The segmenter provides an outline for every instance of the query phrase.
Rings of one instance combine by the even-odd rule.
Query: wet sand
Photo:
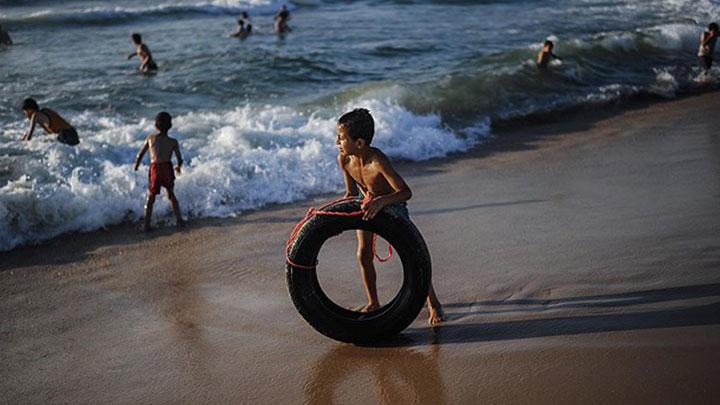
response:
[[[95,233],[63,236],[41,246],[20,248],[0,256],[0,403],[304,403],[714,403],[720,395],[720,119],[720,93],[711,93],[609,114],[576,117],[565,123],[535,125],[502,133],[502,140],[467,155],[398,167],[414,191],[409,210],[432,250],[435,287],[449,319],[441,328],[427,328],[425,310],[401,338],[385,347],[366,348],[336,343],[314,332],[294,310],[285,288],[283,248],[288,233],[310,204],[318,206],[323,199],[255,212],[234,219],[198,221],[179,233],[164,227],[146,237],[129,225]],[[362,305],[362,289],[354,258],[354,236],[346,235],[324,248],[321,258],[321,283],[338,302]],[[380,288],[387,298],[398,284],[397,263],[379,267]]]

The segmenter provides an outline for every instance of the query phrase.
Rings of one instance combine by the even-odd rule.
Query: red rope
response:
[[[308,220],[317,215],[340,216],[346,217],[359,216],[365,213],[364,208],[358,211],[346,212],[325,211],[326,208],[340,202],[354,200],[356,197],[347,197],[332,201],[319,208],[311,207],[303,218],[294,228],[286,244],[286,262],[297,268],[311,270],[316,268],[317,262],[313,266],[301,265],[296,263],[290,259],[289,254],[290,248],[297,235]],[[380,263],[384,263],[392,257],[392,246],[388,243],[388,255],[385,259],[377,255],[376,246],[377,235],[373,234],[372,248],[374,257],[377,258]],[[368,193],[362,203],[364,204],[372,199],[372,195]]]

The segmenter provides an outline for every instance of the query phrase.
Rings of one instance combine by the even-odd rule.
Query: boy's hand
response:
[[[181,170],[181,166],[177,165],[176,167],[175,165],[175,170],[178,175],[181,175],[182,171]]]
[[[363,220],[370,220],[374,218],[385,206],[384,200],[381,196],[376,198],[374,198],[368,202],[361,205],[361,208],[365,211],[363,215]]]

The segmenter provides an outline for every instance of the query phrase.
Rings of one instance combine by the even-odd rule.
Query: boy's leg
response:
[[[428,324],[434,325],[444,321],[444,314],[440,303],[436,295],[433,287],[431,282],[429,289],[427,300],[429,315]]]
[[[179,206],[179,204],[176,198],[172,189],[167,189],[167,195],[171,205],[176,221],[176,226],[181,226],[183,223]]]
[[[374,267],[372,245],[373,233],[367,231],[359,230],[357,232],[358,245],[357,256],[361,269],[362,276],[368,299],[368,304],[359,311],[364,312],[368,312],[377,309],[380,305],[377,293],[376,280],[376,272]]]
[[[151,220],[153,208],[153,205],[155,201],[155,195],[151,190],[148,194],[145,206],[145,212],[144,225],[143,230],[148,232],[151,228]]]

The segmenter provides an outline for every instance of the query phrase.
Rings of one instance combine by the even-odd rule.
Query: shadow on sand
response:
[[[376,345],[380,347],[403,347],[424,346],[437,343],[444,344],[470,343],[592,333],[720,324],[720,302],[691,306],[685,305],[669,309],[646,310],[639,312],[615,314],[585,315],[551,318],[467,324],[455,324],[451,322],[439,327],[410,328],[397,339]],[[600,295],[544,300],[529,299],[449,304],[445,306],[448,313],[451,308],[510,305],[541,306],[545,309],[558,308],[597,308],[622,307],[678,300],[684,300],[714,297],[720,299],[720,284],[705,284],[701,285],[632,292],[620,294]],[[463,313],[455,315],[472,315],[475,313]],[[490,310],[482,313],[495,313]]]

